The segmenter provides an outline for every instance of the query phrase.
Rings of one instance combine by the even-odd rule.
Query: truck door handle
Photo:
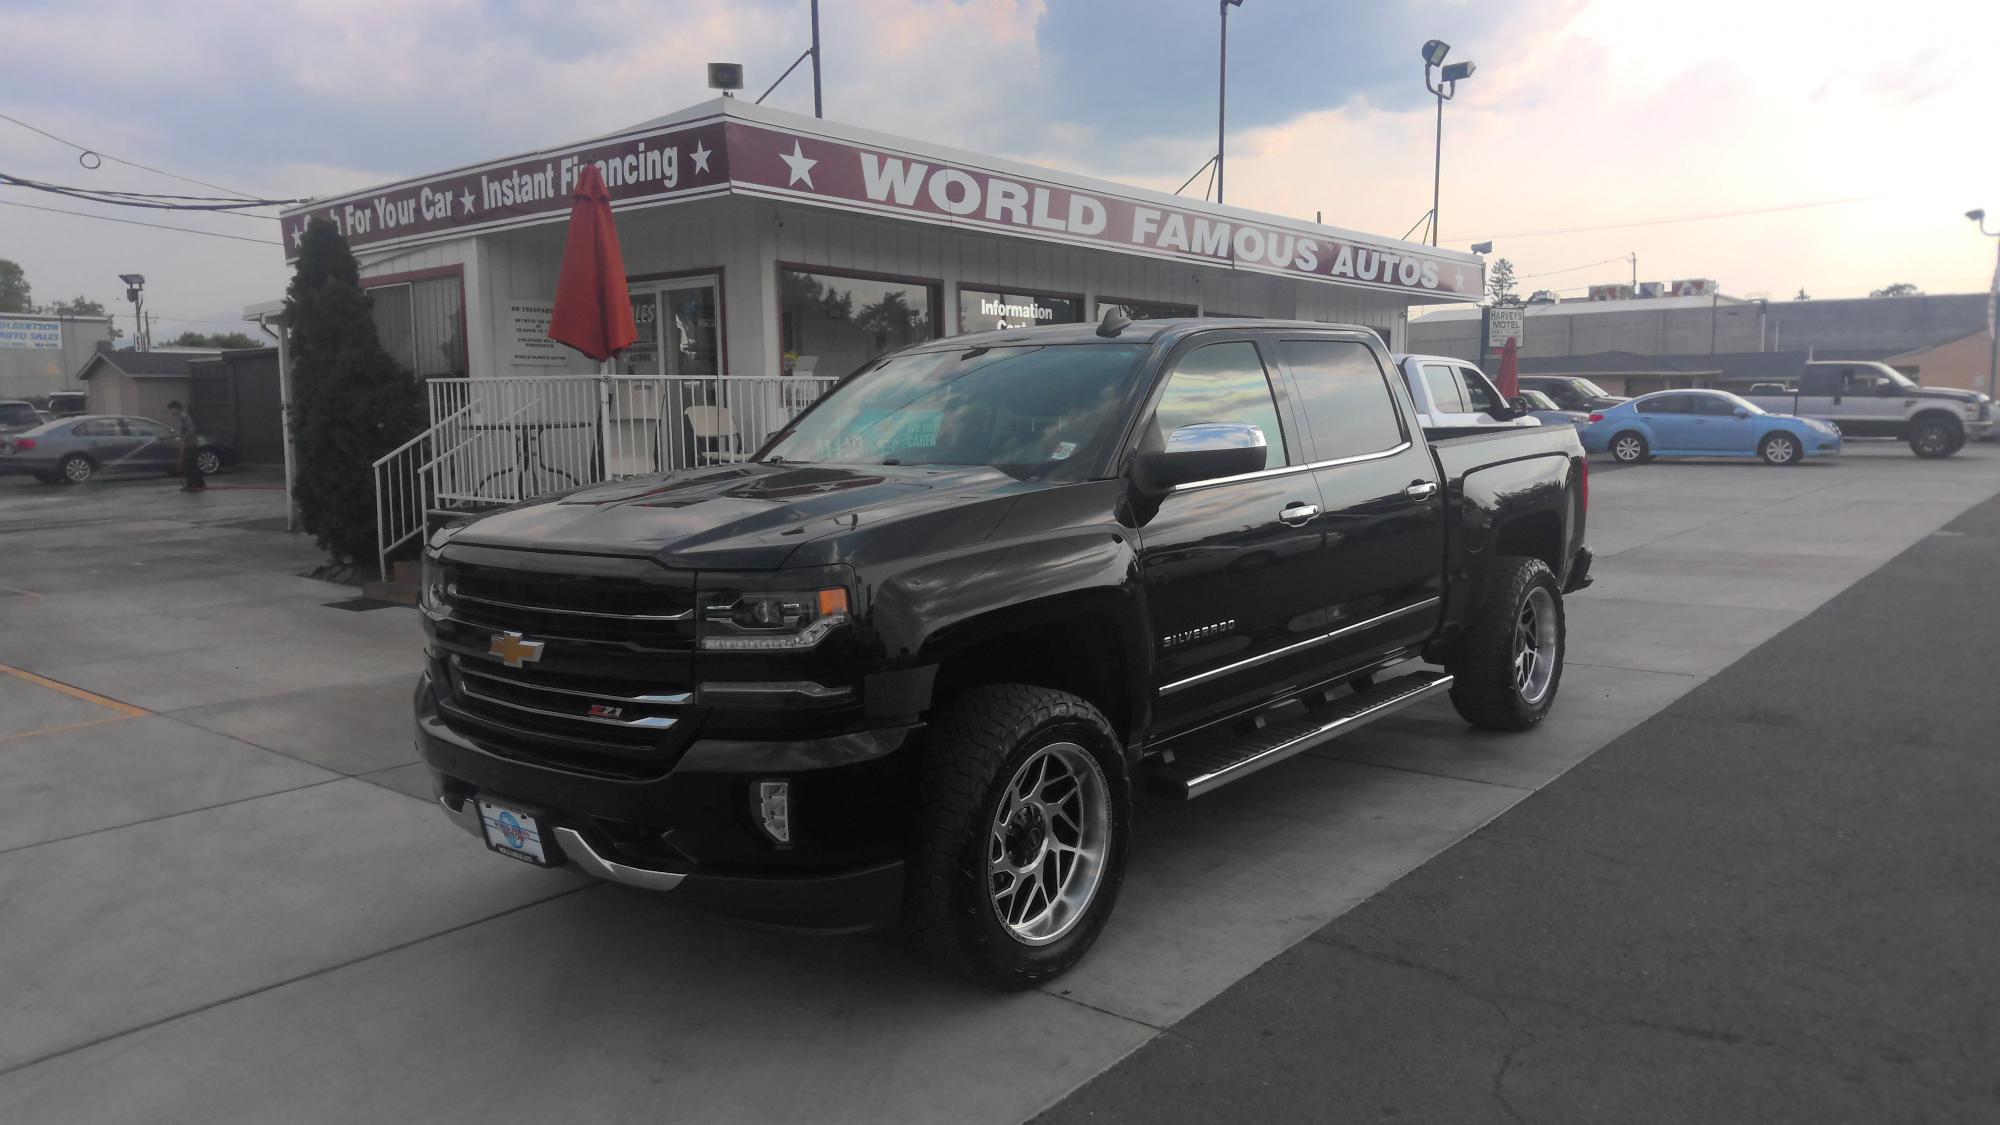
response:
[[[1404,490],[1407,497],[1414,502],[1420,502],[1430,499],[1437,491],[1439,486],[1435,482],[1425,481],[1414,481]]]
[[[1301,526],[1314,518],[1322,511],[1318,505],[1295,501],[1281,510],[1278,517],[1281,522],[1293,526]]]

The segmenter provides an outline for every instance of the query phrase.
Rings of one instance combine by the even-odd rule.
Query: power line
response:
[[[1513,239],[1606,231],[1749,216],[1871,201],[1888,198],[1891,192],[1870,195],[1669,218],[1646,220],[1596,226],[1481,236],[1473,238],[1456,238],[1449,240],[1455,243]]]
[[[1515,280],[1522,281],[1592,268],[1614,262],[1623,262],[1628,260],[1627,255],[1620,255],[1612,258],[1577,266],[1525,275],[1518,275]]]
[[[85,157],[94,156],[101,160],[107,160],[173,179],[209,188],[242,198],[256,198],[238,190],[188,177],[111,155],[71,141],[4,113],[0,113],[0,120],[4,120],[78,151],[78,162],[85,168],[93,169],[98,166],[85,162]]]
[[[196,211],[245,215],[250,218],[277,222],[277,216],[248,215],[245,208],[280,206],[304,201],[296,199],[257,199],[235,200],[221,197],[135,192],[61,185],[0,172],[0,186],[17,186],[95,203],[159,210]]]
[[[1,205],[54,213],[129,225],[133,225],[218,238],[280,246],[285,245],[279,240],[257,238],[115,217],[5,200],[0,200]]]

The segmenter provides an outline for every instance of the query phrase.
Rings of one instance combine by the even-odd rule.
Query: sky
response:
[[[1985,58],[1999,22],[1992,3],[1909,0],[1890,5],[1829,0],[1248,0],[1231,10],[1227,202],[1392,237],[1407,233],[1430,208],[1436,104],[1424,88],[1420,44],[1436,37],[1477,66],[1444,109],[1441,242],[1460,248],[1489,238],[1533,291],[1631,280],[1634,253],[1640,281],[1714,277],[1729,295],[1854,297],[1898,281],[1935,293],[1986,290],[1996,249],[1962,214],[1985,206],[2000,226],[2000,155],[1992,120],[2000,82]],[[806,0],[254,0],[180,0],[177,4],[0,0],[7,66],[0,112],[107,156],[264,197],[321,196],[612,131],[706,99],[705,61],[741,61],[754,98],[808,45]],[[827,116],[903,136],[1171,191],[1215,151],[1216,0],[822,0]],[[237,327],[242,306],[280,296],[288,276],[270,219],[128,211],[0,186],[0,200],[201,229],[210,237],[0,205],[0,256],[23,264],[39,302],[85,294],[127,313],[119,273],[145,273],[157,343],[182,331]],[[73,148],[0,120],[0,172],[79,186],[158,192],[209,190],[108,159],[89,170]],[[766,104],[810,113],[809,67],[801,67]]]

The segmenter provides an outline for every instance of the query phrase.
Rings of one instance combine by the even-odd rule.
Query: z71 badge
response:
[[[1164,647],[1173,647],[1197,640],[1219,635],[1232,631],[1237,624],[1234,618],[1183,632],[1167,635],[1161,639]]]

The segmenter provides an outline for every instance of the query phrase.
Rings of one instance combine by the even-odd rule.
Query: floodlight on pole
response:
[[[1219,0],[1220,24],[1218,103],[1218,140],[1215,167],[1216,203],[1223,203],[1227,65],[1227,33],[1229,9],[1233,6],[1241,6],[1243,0]]]
[[[141,351],[149,351],[149,343],[143,311],[143,293],[145,278],[143,274],[130,273],[119,275],[119,279],[127,286],[126,297],[133,304],[135,321],[134,342],[135,349]]]
[[[1472,75],[1476,65],[1468,60],[1446,66],[1442,62],[1450,51],[1450,44],[1434,39],[1424,43],[1421,54],[1425,64],[1424,77],[1426,89],[1437,98],[1437,110],[1434,152],[1434,172],[1433,205],[1430,218],[1432,246],[1438,245],[1441,172],[1442,117],[1445,102],[1454,96],[1456,82]],[[1432,72],[1436,68],[1439,72],[1437,80],[1433,81]]]
[[[1493,249],[1493,243],[1489,241],[1471,244],[1470,252],[1477,254],[1484,254],[1491,253]]]

